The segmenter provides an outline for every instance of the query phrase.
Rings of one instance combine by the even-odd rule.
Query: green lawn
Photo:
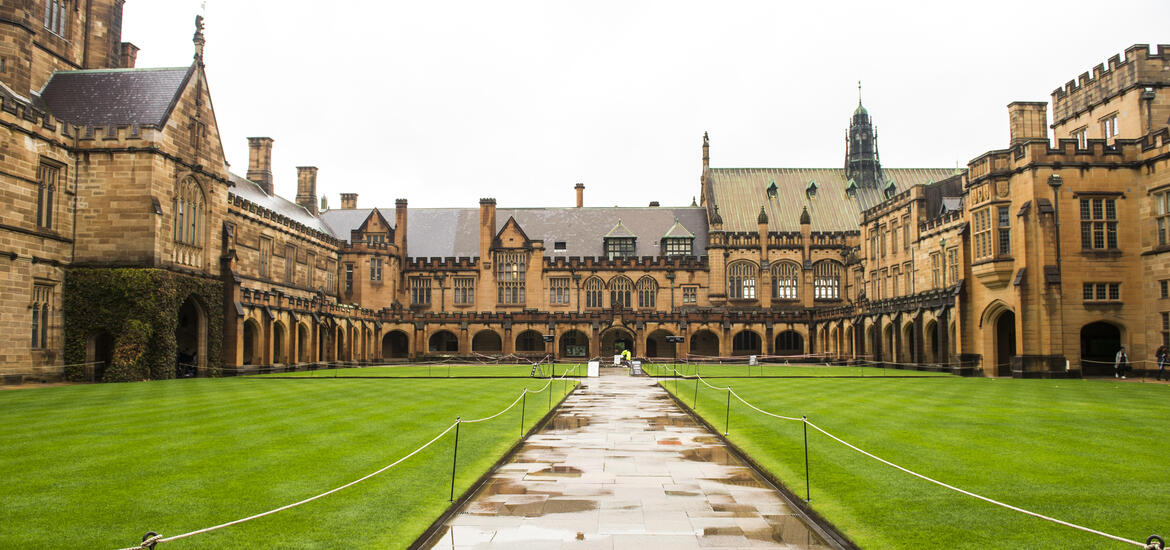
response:
[[[746,400],[769,412],[798,417],[805,414],[821,428],[882,458],[941,481],[1022,508],[1134,540],[1170,532],[1167,497],[1170,493],[1169,456],[1165,448],[1170,427],[1170,386],[1090,380],[1023,380],[949,377],[945,379],[718,379],[711,384],[731,387]],[[809,428],[811,505],[865,549],[904,548],[1123,548],[1127,545],[1010,511],[920,480],[862,455]],[[801,423],[773,419],[752,411],[732,397],[729,438],[801,496],[806,493]],[[722,430],[726,420],[727,392],[699,386],[698,413]],[[684,379],[676,385],[679,398],[691,406],[697,381]],[[659,382],[669,391],[676,391],[674,380]]]
[[[697,373],[704,377],[921,377],[952,377],[949,373],[925,371],[880,368],[864,366],[850,366],[814,364],[767,364],[752,366],[746,364],[726,365],[713,365],[681,364],[643,364],[643,371],[652,376],[673,376],[675,368],[680,376],[690,376]]]
[[[467,419],[492,415],[512,403],[526,386],[536,391],[548,380],[497,379],[431,380],[344,380],[293,381],[229,378],[70,386],[0,392],[0,470],[5,473],[0,492],[0,548],[117,548],[135,544],[148,529],[170,536],[230,521],[304,499],[368,474],[411,452],[451,425],[458,414]],[[375,478],[311,503],[244,524],[165,544],[159,548],[305,548],[338,547],[406,548],[449,504],[453,431],[426,450]],[[520,436],[520,405],[491,422],[461,425],[456,496],[487,470]],[[526,430],[548,410],[549,396],[545,392],[526,397]],[[553,382],[553,403],[576,382]]]
[[[434,365],[392,365],[299,371],[287,373],[277,373],[263,376],[290,377],[374,377],[399,378],[469,378],[482,377],[505,378],[531,378],[532,365],[456,365],[436,364]],[[586,364],[543,364],[538,371],[537,377],[548,377],[551,369],[555,369],[555,376],[583,376],[587,374]]]

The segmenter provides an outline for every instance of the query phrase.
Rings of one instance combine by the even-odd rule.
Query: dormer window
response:
[[[689,256],[693,255],[693,238],[664,238],[662,242],[663,256]]]
[[[566,241],[554,241],[554,251],[558,251],[562,252],[567,250],[567,245]]]
[[[607,259],[611,260],[622,258],[635,257],[635,246],[636,238],[632,237],[607,237],[605,240],[605,252]]]
[[[766,196],[769,198],[776,198],[778,194],[778,186],[773,179],[770,184],[766,189]]]
[[[895,182],[892,180],[887,183],[887,184],[884,190],[885,198],[889,199],[895,195],[896,191],[896,187]]]
[[[806,194],[809,199],[815,198],[818,186],[814,180],[811,180],[806,188]]]
[[[850,179],[845,189],[847,195],[851,197],[856,196],[857,186],[856,182],[852,179]]]

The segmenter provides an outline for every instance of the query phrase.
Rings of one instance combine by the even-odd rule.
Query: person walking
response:
[[[1129,367],[1128,356],[1127,358],[1126,349],[1123,345],[1116,354],[1114,367],[1115,371],[1115,378],[1125,379],[1126,378],[1125,374]]]
[[[1168,350],[1166,345],[1162,345],[1155,351],[1155,357],[1158,368],[1157,380],[1161,381],[1165,372]],[[1170,380],[1169,376],[1166,380]]]

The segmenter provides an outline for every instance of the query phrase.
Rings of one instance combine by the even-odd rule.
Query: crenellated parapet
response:
[[[441,270],[468,271],[477,270],[479,266],[479,258],[465,257],[415,257],[405,259],[404,271],[432,271]]]
[[[713,232],[709,233],[709,241],[708,248],[715,249],[760,249],[760,234],[755,232]],[[851,246],[851,239],[860,235],[860,231],[843,231],[823,232],[815,231],[810,234],[808,243],[811,248],[839,248]],[[796,250],[803,250],[805,243],[804,237],[801,232],[769,232],[766,237],[768,249],[781,250],[787,249]]]
[[[1017,145],[1008,149],[989,151],[970,161],[968,167],[970,176],[968,186],[977,184],[989,178],[1006,177],[1028,165],[1087,168],[1097,166],[1112,168],[1127,166],[1133,167],[1149,159],[1170,153],[1170,130],[1164,128],[1138,139],[1117,139],[1111,144],[1099,139],[1088,139],[1086,148],[1079,148],[1076,139],[1061,139],[1054,147],[1043,141],[1034,141]]]
[[[339,246],[340,242],[334,237],[319,230],[311,228],[291,218],[229,191],[227,201],[229,206],[251,215],[256,219],[271,226],[275,229],[292,231],[317,240],[332,246]]]
[[[1070,80],[1064,87],[1058,88],[1052,92],[1052,126],[1057,126],[1094,106],[1137,86],[1162,85],[1170,84],[1170,73],[1164,69],[1165,63],[1170,60],[1170,44],[1158,44],[1156,53],[1148,45],[1138,44],[1125,49],[1124,57],[1116,54],[1108,59],[1107,64],[1098,64],[1089,72],[1084,72],[1075,80]]]
[[[277,311],[287,311],[295,313],[320,314],[351,319],[374,321],[380,319],[380,312],[372,309],[346,304],[342,304],[326,298],[319,294],[310,298],[289,294],[276,289],[269,290],[253,289],[242,287],[240,291],[240,306],[267,308],[269,313]]]
[[[544,270],[550,271],[603,270],[617,270],[628,269],[649,271],[650,270],[705,270],[708,265],[708,258],[704,256],[648,256],[610,259],[603,257],[589,257],[565,256],[550,257],[546,256],[544,260]]]

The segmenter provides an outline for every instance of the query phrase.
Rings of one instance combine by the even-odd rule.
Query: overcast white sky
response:
[[[233,172],[247,172],[247,136],[273,137],[276,192],[292,199],[296,191],[296,166],[319,166],[318,190],[337,208],[341,192],[359,192],[359,206],[393,207],[394,198],[408,198],[412,207],[477,206],[479,197],[496,197],[501,207],[574,205],[574,182],[586,183],[586,206],[685,205],[699,192],[701,135],[710,132],[713,167],[839,167],[843,164],[844,138],[861,79],[865,104],[878,126],[881,159],[884,167],[951,167],[1008,143],[1007,103],[1015,100],[1048,101],[1052,90],[1134,43],[1170,43],[1170,1],[1128,2],[1120,20],[1098,1],[865,2],[497,1],[207,0],[205,58],[219,126]],[[138,67],[187,65],[191,62],[193,25],[201,0],[130,0],[126,4],[122,39],[139,45]]]

